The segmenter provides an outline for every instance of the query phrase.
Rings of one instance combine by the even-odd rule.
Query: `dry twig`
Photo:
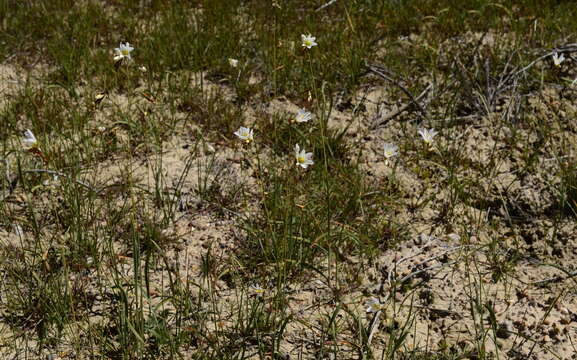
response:
[[[326,3],[322,5],[316,9],[315,10],[316,12],[320,11],[329,6],[335,3],[336,3],[337,0],[331,0]]]
[[[396,86],[408,96],[412,104],[415,105],[423,117],[427,117],[427,111],[419,104],[419,99],[415,98],[411,92],[403,86],[400,82],[385,74],[385,69],[379,66],[375,65],[369,65],[368,67],[369,71],[389,82],[390,82]],[[427,87],[425,93],[418,96],[421,97],[425,95],[431,87],[431,83]]]
[[[372,124],[369,128],[374,129],[385,124],[409,108],[413,103],[407,103],[399,108],[392,111],[386,114],[380,119]],[[414,100],[418,102],[429,92],[432,87],[432,84],[429,84]]]

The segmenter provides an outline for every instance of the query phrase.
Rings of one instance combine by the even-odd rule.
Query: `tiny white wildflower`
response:
[[[267,291],[258,284],[254,284],[249,286],[249,289],[252,295],[259,297],[263,297],[265,293]]]
[[[437,131],[431,128],[432,129],[422,129],[418,130],[418,132],[421,136],[422,137],[424,142],[430,146],[432,145],[434,137],[437,135]]]
[[[249,143],[253,140],[253,130],[249,128],[241,126],[234,134],[240,139]]]
[[[385,143],[383,147],[384,149],[384,155],[386,159],[387,160],[388,160],[393,157],[398,155],[398,146],[395,145],[391,143]]]
[[[142,72],[142,73],[146,73],[148,71],[146,67],[145,66],[141,66],[137,68],[139,69],[138,70]]]
[[[565,58],[563,54],[560,55],[556,52],[554,52],[552,56],[552,59],[555,66],[560,67],[561,63],[565,60]]]
[[[36,138],[30,129],[26,129],[23,135],[24,136],[23,141],[24,145],[26,149],[32,149],[37,147],[38,143]]]
[[[238,60],[233,58],[229,58],[228,61],[229,65],[234,68],[238,67],[239,62]]]
[[[294,120],[295,122],[300,123],[307,122],[312,119],[312,114],[309,112],[305,110],[301,109],[299,109],[296,116]]]
[[[130,60],[131,59],[131,55],[130,54],[134,49],[128,42],[124,43],[120,42],[119,48],[115,48],[115,52],[116,56],[114,58],[115,62],[123,59],[126,58]]]
[[[312,47],[317,46],[316,39],[316,37],[313,37],[311,34],[307,35],[301,34],[302,46],[308,48],[306,49],[311,49]]]
[[[372,297],[365,302],[366,310],[367,313],[374,313],[383,310],[383,304],[381,304],[379,299],[374,297]]]
[[[295,146],[295,151],[296,165],[301,167],[305,169],[310,165],[313,165],[314,163],[312,159],[313,154],[312,152],[308,153],[307,154],[304,148],[301,150],[299,145],[297,143]]]

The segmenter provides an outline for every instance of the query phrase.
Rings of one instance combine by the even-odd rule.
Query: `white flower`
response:
[[[123,59],[126,58],[130,60],[131,59],[131,55],[130,54],[134,49],[128,42],[124,43],[121,42],[118,48],[115,48],[115,52],[116,56],[114,58],[115,62]]]
[[[252,295],[259,297],[262,297],[265,293],[267,291],[258,284],[254,284],[249,286],[249,289]]]
[[[38,145],[37,139],[36,138],[32,132],[31,130],[27,129],[24,133],[24,137],[23,142],[25,147],[28,149],[36,148]]]
[[[383,147],[384,147],[384,155],[387,160],[397,155],[398,155],[398,146],[395,145],[391,143],[385,143]]]
[[[295,121],[298,123],[308,122],[308,121],[312,119],[312,114],[302,109],[299,109],[296,116],[294,120]]]
[[[418,130],[418,132],[421,136],[422,137],[424,142],[430,146],[431,146],[434,138],[437,134],[437,131],[433,129],[422,129]]]
[[[237,59],[229,58],[228,61],[229,65],[234,68],[236,68],[238,65],[239,61]]]
[[[308,48],[306,49],[310,49],[314,46],[318,46],[317,45],[316,41],[315,43],[316,37],[313,37],[311,34],[307,35],[301,34],[302,46]]]
[[[295,146],[295,151],[296,165],[301,167],[305,169],[310,165],[313,165],[314,163],[312,159],[313,153],[306,153],[305,149],[303,147],[302,151],[297,143]]]
[[[253,130],[249,128],[241,126],[234,134],[239,138],[242,140],[247,142],[248,143],[252,141],[253,139]]]
[[[555,66],[559,67],[561,64],[565,59],[565,58],[563,54],[559,55],[557,52],[554,52],[552,56],[552,59]]]
[[[374,313],[383,310],[383,304],[381,304],[379,299],[374,297],[369,299],[368,299],[365,304],[367,313]]]

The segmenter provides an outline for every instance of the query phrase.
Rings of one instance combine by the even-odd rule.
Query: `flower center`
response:
[[[122,55],[127,56],[129,55],[129,53],[128,49],[122,49],[121,51]]]
[[[301,164],[304,164],[305,162],[305,157],[303,156],[298,156],[297,158],[297,162]]]

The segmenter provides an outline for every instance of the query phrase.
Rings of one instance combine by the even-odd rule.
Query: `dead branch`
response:
[[[373,337],[377,330],[380,322],[380,321],[379,317],[381,312],[379,309],[374,315],[369,324],[368,329],[368,333],[367,346],[370,346],[372,342]]]
[[[320,11],[329,6],[335,3],[336,3],[337,0],[331,0],[326,3],[322,5],[316,9],[315,10],[316,12]]]
[[[383,68],[377,65],[368,65],[369,71],[389,82],[390,82],[399,88],[404,93],[408,96],[412,104],[416,106],[419,111],[422,115],[422,116],[426,118],[428,116],[426,111],[420,104],[418,100],[414,97],[412,93],[405,88],[400,82],[385,74]],[[428,85],[427,90],[431,88],[431,84]],[[419,97],[424,96],[422,93]]]
[[[539,62],[547,58],[552,57],[555,53],[560,54],[565,53],[570,54],[577,51],[577,44],[573,43],[574,44],[568,44],[558,47],[547,53],[537,58],[524,67],[510,74],[506,79],[508,80],[517,76],[525,72]]]
[[[373,123],[370,127],[371,130],[375,129],[380,126],[385,124],[399,115],[410,107],[413,103],[412,102],[403,105],[399,108],[392,111],[386,114],[379,120]],[[414,100],[418,102],[427,94],[432,87],[432,84],[429,84]]]

